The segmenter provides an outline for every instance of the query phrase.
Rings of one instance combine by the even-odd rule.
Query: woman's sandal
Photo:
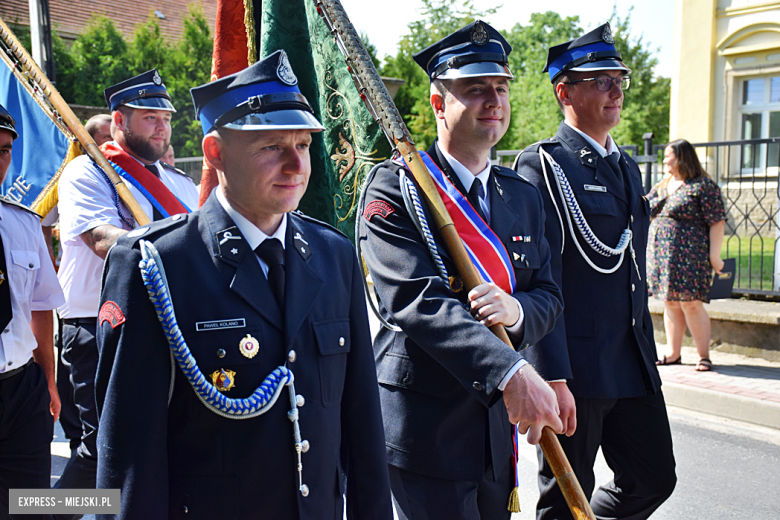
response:
[[[662,360],[658,361],[656,361],[656,365],[660,366],[665,365],[680,365],[681,363],[681,356],[679,356],[676,360],[672,361],[668,359],[666,355],[664,355]]]
[[[704,372],[713,370],[712,369],[712,365],[713,367],[711,360],[707,358],[704,358],[700,359],[696,366],[695,370],[698,371]]]

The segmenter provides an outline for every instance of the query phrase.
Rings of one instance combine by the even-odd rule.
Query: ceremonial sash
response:
[[[509,294],[515,292],[516,282],[513,266],[508,253],[503,244],[493,231],[441,170],[425,152],[419,152],[452,219],[459,236],[464,245],[471,260],[479,272],[483,279],[493,283]]]
[[[175,214],[192,212],[189,208],[173,194],[161,180],[113,142],[103,143],[100,148],[103,154],[109,161],[119,175],[139,190],[160,213],[165,218]]]

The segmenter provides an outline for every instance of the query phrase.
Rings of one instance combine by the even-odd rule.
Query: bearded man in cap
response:
[[[342,520],[345,494],[348,518],[391,520],[392,514],[380,409],[360,267],[348,239],[329,226],[294,211],[306,189],[311,171],[309,148],[313,133],[323,129],[299,88],[285,52],[279,50],[241,72],[192,89],[194,105],[205,135],[202,145],[205,158],[217,171],[219,183],[199,212],[167,220],[122,236],[107,258],[101,306],[115,318],[99,327],[100,362],[95,389],[100,414],[98,486],[122,489],[122,518],[244,518]]]
[[[647,519],[671,494],[676,482],[671,434],[656,362],[657,357],[647,299],[645,254],[650,214],[636,163],[618,148],[608,132],[618,124],[630,73],[616,49],[608,23],[581,37],[550,48],[546,68],[565,119],[554,137],[530,146],[519,155],[515,166],[518,174],[531,180],[544,195],[545,233],[550,246],[554,278],[563,291],[565,309],[553,332],[526,352],[529,360],[556,391],[565,434],[559,438],[587,497],[595,487],[593,465],[599,446],[616,478],[592,494],[591,505],[597,518]],[[538,519],[572,518],[550,468],[540,453],[540,498],[536,509]]]
[[[58,274],[67,302],[57,310],[63,321],[63,360],[70,365],[74,399],[79,411],[82,433],[80,444],[73,454],[56,486],[64,488],[94,488],[97,456],[95,441],[98,423],[94,395],[94,381],[98,358],[95,334],[99,316],[100,282],[105,256],[118,238],[137,226],[127,207],[119,200],[116,190],[106,175],[86,154],[71,161],[63,172],[59,185],[60,234],[63,256]],[[187,212],[197,208],[198,193],[191,179],[159,161],[167,149],[171,134],[171,115],[175,108],[156,68],[104,90],[105,97],[112,114],[115,140],[101,145],[101,151],[110,161],[149,220],[159,220],[174,214]]]
[[[543,235],[542,199],[536,188],[509,169],[491,166],[488,152],[506,132],[510,120],[508,55],[512,48],[494,28],[478,20],[415,55],[415,60],[431,77],[430,103],[436,117],[438,138],[423,158],[429,171],[446,193],[445,202],[459,223],[456,227],[488,281],[466,292],[437,230],[428,241],[417,229],[434,228],[429,212],[404,203],[417,195],[401,159],[386,162],[371,172],[364,189],[366,205],[359,210],[361,244],[373,280],[381,314],[386,323],[374,341],[392,490],[399,519],[509,519],[507,504],[517,476],[512,461],[514,422],[531,443],[538,443],[543,426],[561,430],[554,393],[525,360],[522,354],[495,337],[486,326],[504,325],[516,349],[535,343],[551,330],[561,310],[561,295],[551,276],[548,245]]]

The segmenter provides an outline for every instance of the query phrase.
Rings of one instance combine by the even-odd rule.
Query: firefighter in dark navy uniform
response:
[[[554,393],[517,351],[497,339],[485,325],[503,324],[518,349],[538,341],[551,330],[561,310],[561,295],[550,274],[549,249],[543,235],[542,199],[536,188],[509,169],[490,166],[489,150],[506,132],[510,116],[508,55],[512,48],[495,29],[478,20],[415,55],[415,60],[431,77],[431,104],[437,120],[438,139],[428,151],[428,168],[449,191],[453,215],[458,215],[460,237],[471,235],[477,239],[467,243],[493,281],[466,292],[437,230],[431,237],[436,248],[417,229],[423,221],[434,230],[433,220],[426,210],[423,216],[403,201],[414,193],[402,163],[390,160],[373,171],[366,184],[365,208],[360,211],[360,240],[373,280],[381,314],[388,323],[378,334],[374,342],[393,494],[400,519],[509,519],[507,504],[515,482],[512,454],[513,422],[536,444],[545,424],[560,432]],[[507,274],[515,283],[501,282]]]
[[[305,190],[311,170],[308,150],[312,133],[323,129],[300,91],[284,50],[276,52],[249,68],[192,90],[193,101],[204,130],[203,155],[218,172],[220,183],[200,210],[139,229],[121,237],[107,258],[98,329],[100,356],[95,391],[100,415],[98,487],[122,489],[122,518],[342,519],[345,495],[348,518],[392,519],[382,423],[360,268],[348,239],[328,226],[294,211]]]
[[[647,295],[645,254],[650,213],[636,163],[618,148],[608,132],[619,123],[624,94],[630,82],[629,71],[615,47],[609,24],[604,24],[582,37],[550,48],[546,67],[565,118],[554,137],[531,146],[519,155],[515,166],[518,174],[531,180],[542,192],[553,275],[563,292],[565,309],[553,332],[527,351],[528,359],[557,392],[565,435],[559,438],[587,497],[595,487],[593,465],[599,446],[616,478],[595,492],[590,501],[597,518],[646,519],[672,493],[676,480],[671,435],[659,376],[655,364],[657,359]],[[538,519],[572,518],[550,468],[540,455],[540,498],[537,508]]]

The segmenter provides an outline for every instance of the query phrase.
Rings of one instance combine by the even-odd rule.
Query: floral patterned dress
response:
[[[650,226],[647,256],[648,285],[650,294],[663,301],[686,301],[699,300],[707,303],[712,271],[709,259],[709,226],[727,218],[719,187],[708,176],[687,181],[669,196],[664,188],[654,187],[647,196],[650,205],[652,222]]]

